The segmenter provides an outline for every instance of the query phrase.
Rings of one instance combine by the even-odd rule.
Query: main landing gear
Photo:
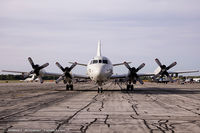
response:
[[[66,84],[66,90],[71,90],[69,89],[73,90],[73,84]]]
[[[126,87],[127,91],[131,90],[132,92],[134,89],[134,85],[132,84],[127,84],[127,89]]]
[[[103,92],[103,88],[102,87],[98,87],[98,93],[102,92],[101,93]]]

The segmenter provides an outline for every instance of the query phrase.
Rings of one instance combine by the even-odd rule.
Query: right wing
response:
[[[2,72],[14,73],[18,73],[23,75],[24,76],[28,76],[30,72],[17,71],[7,70],[2,70]],[[47,72],[43,70],[42,73],[43,76],[60,76],[63,74],[57,73],[53,73]]]
[[[197,70],[191,70],[187,71],[175,71],[177,72],[173,71],[174,72],[167,72],[170,74],[177,74],[190,73],[195,73],[200,71]]]
[[[77,65],[86,66],[88,65],[86,64],[78,63],[76,62]],[[67,63],[74,64],[74,62],[73,62],[69,62]]]
[[[4,70],[2,70],[2,72],[15,73],[19,73],[24,74],[29,72],[16,71]]]
[[[4,70],[1,71],[3,72],[14,73],[18,73],[24,75],[22,76],[26,76],[30,73],[28,72],[16,71]]]
[[[113,66],[125,65],[125,63],[124,61],[123,63],[121,63],[113,64]],[[130,62],[125,62],[128,64],[132,63]]]

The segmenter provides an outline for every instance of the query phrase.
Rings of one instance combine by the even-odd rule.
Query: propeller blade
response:
[[[46,63],[41,66],[38,68],[42,69],[48,66],[49,64],[50,63]]]
[[[69,69],[70,72],[77,64],[77,62],[74,62]]]
[[[124,62],[124,64],[131,72],[131,68],[127,62]]]
[[[137,79],[140,83],[141,84],[143,85],[144,83],[140,78],[139,76]]]
[[[43,80],[41,76],[38,76],[40,83],[43,83]]]
[[[166,68],[168,70],[175,66],[177,63],[178,62],[174,62]]]
[[[61,76],[56,80],[56,84],[58,84],[62,79],[63,81],[63,76]]]
[[[160,60],[156,58],[155,60],[157,64],[161,67],[162,65],[160,61],[158,61]]]
[[[34,70],[34,63],[32,59],[30,58],[32,57],[28,57],[29,62],[31,65]]]
[[[56,61],[56,65],[64,72],[64,68],[57,62]]]
[[[145,66],[145,63],[143,63],[136,69],[136,73],[137,72]]]

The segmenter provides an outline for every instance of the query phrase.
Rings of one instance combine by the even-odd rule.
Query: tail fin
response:
[[[97,56],[101,56],[101,41],[99,39],[98,43],[97,54]]]

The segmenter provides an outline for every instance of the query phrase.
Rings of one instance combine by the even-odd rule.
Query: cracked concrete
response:
[[[74,84],[75,91],[65,91],[65,86],[62,84],[56,85],[53,83],[46,83],[42,84],[34,83],[14,83],[10,84],[0,84],[0,91],[1,95],[0,100],[0,132],[9,132],[7,133],[24,132],[29,133],[36,132],[55,133],[59,132],[76,133],[119,133],[123,132],[127,133],[136,132],[142,133],[147,132],[147,133],[164,132],[162,133],[189,132],[198,133],[200,130],[200,84],[191,84],[185,85],[169,84],[167,85],[151,83],[147,83],[144,85],[136,85],[134,92],[120,91],[124,89],[125,85],[115,85],[111,83],[107,83],[104,87],[105,91],[102,93],[97,93],[97,88],[95,85],[88,83],[84,83]]]

